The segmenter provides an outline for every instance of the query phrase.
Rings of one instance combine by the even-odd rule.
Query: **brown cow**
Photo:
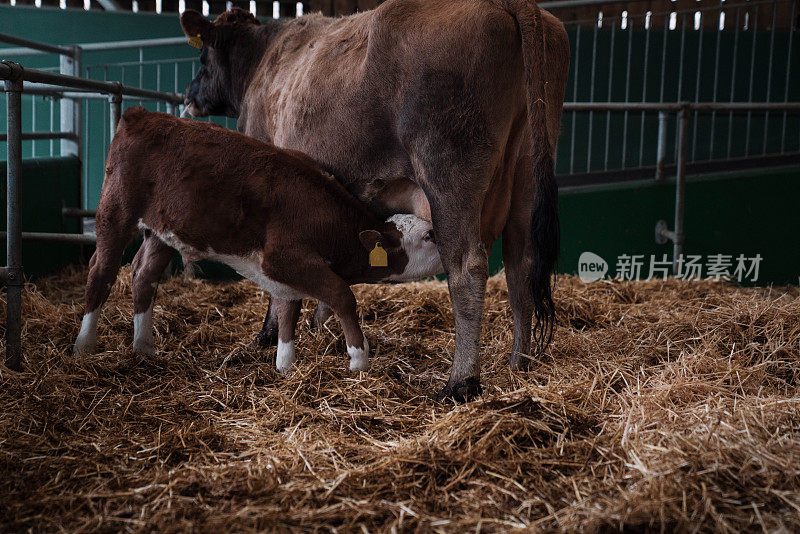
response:
[[[526,368],[530,354],[532,334],[538,349],[543,351],[550,339],[554,317],[551,282],[559,247],[557,192],[552,163],[569,63],[569,45],[562,23],[529,0],[388,0],[375,9],[340,19],[312,15],[293,20],[260,22],[240,8],[223,13],[212,24],[195,11],[186,11],[180,20],[187,36],[202,40],[201,67],[186,92],[187,110],[196,115],[222,114],[238,118],[238,127],[243,133],[309,154],[375,212],[385,216],[403,211],[432,218],[453,304],[456,332],[455,352],[449,382],[439,395],[463,399],[480,392],[479,338],[487,269],[487,248],[502,234],[504,261],[514,319],[513,368]],[[267,319],[260,339],[269,339],[277,326],[272,312]]]
[[[206,258],[227,264],[281,300],[277,368],[283,372],[295,361],[293,339],[299,306],[293,305],[306,295],[330,305],[342,324],[352,371],[366,369],[369,345],[358,324],[355,298],[348,285],[353,283],[408,280],[435,274],[442,270],[430,223],[411,215],[394,215],[386,223],[379,220],[312,160],[300,152],[281,149],[217,126],[134,108],[125,112],[108,153],[104,182],[96,216],[97,248],[91,259],[86,291],[86,310],[74,350],[78,353],[95,349],[98,316],[118,273],[123,251],[139,229],[144,231],[144,242],[133,261],[134,351],[153,353],[152,312],[159,278],[176,250],[191,262]],[[387,253],[388,266],[370,266],[369,254],[379,242]]]

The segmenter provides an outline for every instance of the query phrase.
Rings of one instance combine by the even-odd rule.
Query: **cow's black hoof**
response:
[[[457,403],[463,403],[473,399],[482,394],[482,388],[479,377],[470,377],[461,381],[455,383],[449,382],[437,396],[437,400],[441,402],[451,400]]]
[[[271,347],[277,346],[278,342],[278,334],[276,328],[275,331],[265,330],[261,330],[255,337],[253,341],[253,345],[254,347],[263,349]]]
[[[532,362],[530,356],[516,352],[511,352],[509,355],[509,366],[513,371],[524,372],[530,370]]]

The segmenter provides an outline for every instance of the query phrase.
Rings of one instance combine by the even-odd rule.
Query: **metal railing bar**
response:
[[[800,102],[668,102],[664,103],[656,102],[564,102],[563,107],[564,111],[615,111],[619,112],[630,111],[643,111],[656,112],[660,111],[673,112],[679,111],[684,108],[694,111],[706,112],[717,111],[745,112],[772,111],[800,111]]]
[[[51,242],[58,243],[67,243],[79,245],[87,245],[96,244],[97,238],[95,234],[80,234],[58,233],[32,232],[21,232],[21,240],[26,241]],[[7,238],[7,232],[0,232],[0,239]]]
[[[104,51],[131,48],[145,48],[162,46],[179,45],[186,44],[186,37],[169,37],[167,38],[144,39],[134,40],[117,41],[105,42],[81,43],[77,45],[84,51]]]
[[[59,139],[66,139],[77,140],[78,136],[72,132],[28,132],[26,133],[21,133],[20,136],[21,140],[26,141],[48,140]],[[8,140],[8,134],[2,133],[0,136],[0,141],[4,142]]]
[[[6,102],[7,112],[7,129],[9,138],[7,142],[7,205],[6,222],[8,234],[6,241],[7,265],[4,271],[4,277],[7,287],[6,310],[6,365],[12,370],[21,370],[22,289],[24,284],[24,275],[22,263],[20,227],[21,178],[22,164],[21,116],[23,83],[18,69],[12,69],[5,83],[7,94]]]
[[[645,1],[650,1],[648,0],[556,0],[552,1],[540,2],[537,4],[544,9],[551,9],[581,7],[620,4],[622,3],[627,4]]]
[[[651,22],[653,17],[665,15],[667,19],[672,12],[676,13],[676,16],[686,14],[693,14],[697,12],[703,13],[709,11],[738,8],[743,7],[756,7],[771,3],[775,0],[761,0],[751,2],[727,5],[723,4],[712,6],[699,6],[683,10],[653,11],[651,14]],[[584,19],[572,20],[564,22],[564,26],[596,24],[597,18],[593,19]],[[604,26],[607,21],[613,21],[619,18],[618,16],[610,16],[603,19]],[[788,3],[792,0],[780,0],[780,3]],[[543,2],[538,5],[544,7]]]
[[[49,44],[32,41],[6,34],[0,33],[0,42],[16,45],[24,47],[22,50],[32,50],[38,53],[50,53],[74,57],[75,53],[73,49]],[[0,49],[0,53],[9,55],[9,51],[16,52],[12,47],[8,49]],[[12,55],[28,55],[16,53]]]
[[[150,98],[169,101],[177,105],[183,103],[183,96],[179,94],[162,93],[123,85],[117,82],[98,81],[60,74],[56,74],[34,69],[22,69],[22,80],[26,82],[35,82],[72,88],[92,90],[103,93],[114,94],[121,94],[127,96]],[[0,63],[0,79],[9,79],[12,75],[12,69],[10,62],[4,61]]]

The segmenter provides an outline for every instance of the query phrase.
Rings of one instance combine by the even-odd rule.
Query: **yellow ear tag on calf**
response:
[[[199,33],[197,36],[192,37],[188,39],[188,44],[193,47],[198,49],[202,49],[203,47],[203,42]]]
[[[378,242],[370,253],[369,258],[370,266],[375,267],[388,267],[388,258],[387,253],[381,246],[380,242]]]

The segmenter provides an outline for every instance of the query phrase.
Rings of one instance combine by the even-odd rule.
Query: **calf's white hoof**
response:
[[[347,345],[347,351],[350,358],[350,363],[349,368],[351,372],[366,371],[369,366],[369,362],[368,358],[369,354],[369,344],[365,335],[363,342],[363,348],[358,348]]]
[[[74,346],[74,352],[77,356],[95,353],[97,339],[96,335],[98,318],[99,313],[96,309],[95,311],[85,314],[82,320],[81,329],[76,339]]]
[[[281,374],[285,374],[289,371],[291,367],[296,361],[296,354],[293,341],[284,342],[279,339],[276,360],[276,368]]]

